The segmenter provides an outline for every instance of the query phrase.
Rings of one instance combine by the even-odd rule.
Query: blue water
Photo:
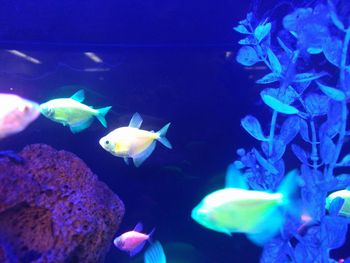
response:
[[[236,43],[239,37],[232,29],[245,15],[251,6],[245,1],[194,1],[190,4],[186,1],[165,2],[161,1],[102,1],[90,0],[73,4],[68,1],[18,1],[0,6],[0,91],[15,93],[40,103],[54,98],[69,97],[80,88],[84,88],[88,105],[113,107],[107,118],[108,128],[104,129],[96,120],[89,129],[74,135],[68,129],[41,116],[23,132],[1,141],[1,148],[20,151],[26,144],[43,143],[75,153],[124,201],[126,213],[118,233],[132,229],[137,222],[142,221],[146,229],[157,228],[154,237],[162,243],[181,242],[194,246],[203,263],[258,262],[262,250],[249,242],[244,235],[237,234],[231,237],[205,229],[190,219],[191,210],[206,194],[223,186],[226,167],[236,159],[236,149],[243,146],[249,149],[256,142],[246,134],[240,124],[240,119],[252,112],[262,121],[270,119],[269,111],[261,111],[260,92],[254,81],[263,75],[265,68],[247,69],[237,64],[234,58],[239,47]],[[125,165],[122,159],[112,156],[100,147],[98,140],[115,128],[127,125],[134,112],[139,112],[144,119],[143,128],[147,130],[158,130],[166,123],[171,122],[167,137],[174,147],[170,150],[158,144],[155,151],[140,168]],[[105,262],[130,262],[129,256],[112,246]],[[5,49],[17,49],[40,60],[42,64],[36,65],[8,53]],[[91,61],[84,55],[85,51],[93,51],[104,60],[102,66]],[[94,68],[107,70],[99,72],[88,72],[84,70]],[[279,2],[265,1],[263,6],[270,6]],[[290,165],[297,161],[291,158]]]

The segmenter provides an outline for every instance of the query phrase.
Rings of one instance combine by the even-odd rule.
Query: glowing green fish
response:
[[[284,217],[283,213],[290,208],[290,195],[295,189],[296,172],[294,171],[288,174],[282,183],[277,193],[248,190],[246,185],[238,170],[230,166],[228,170],[227,178],[227,182],[234,182],[229,178],[233,176],[236,180],[235,184],[241,188],[237,188],[228,187],[214,192],[206,196],[192,211],[192,218],[201,225],[209,229],[231,235],[233,233],[244,233],[248,235],[248,238],[256,244],[261,245],[273,237],[281,227],[284,221]]]
[[[89,127],[93,121],[95,116],[99,120],[104,127],[107,127],[105,116],[111,108],[111,106],[106,107],[98,109],[94,109],[82,103],[85,99],[84,90],[80,90],[69,98],[62,98],[51,100],[47,102],[40,105],[40,110],[43,115],[51,120],[62,124],[65,126],[69,126],[71,131],[75,133],[79,132]]]
[[[344,190],[342,190],[334,192],[329,195],[326,200],[326,208],[329,209],[331,202],[335,199],[339,197],[345,200],[342,206],[339,211],[339,215],[347,217],[350,217],[350,190],[346,189]]]

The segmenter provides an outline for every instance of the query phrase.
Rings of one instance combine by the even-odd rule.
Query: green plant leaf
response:
[[[253,48],[249,46],[244,46],[240,48],[236,57],[236,61],[241,64],[245,66],[251,66],[258,62],[260,60],[254,48]]]
[[[294,107],[284,103],[277,99],[267,94],[262,94],[261,92],[261,96],[265,104],[267,105],[278,112],[286,114],[298,114],[299,112],[299,110],[298,109]]]
[[[256,81],[257,84],[266,84],[275,82],[279,80],[280,79],[280,75],[273,72],[271,73],[270,73],[261,78]]]
[[[323,84],[317,81],[317,85],[318,85],[322,92],[330,98],[337,101],[341,101],[345,99],[346,97],[343,91],[340,90]]]

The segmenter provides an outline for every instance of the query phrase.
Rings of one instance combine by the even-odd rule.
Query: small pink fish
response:
[[[121,250],[129,252],[130,256],[133,256],[140,252],[143,248],[147,240],[149,241],[152,234],[153,234],[154,230],[154,229],[148,234],[141,233],[143,229],[143,227],[142,223],[138,223],[132,231],[129,231],[115,238],[113,242],[116,247]]]

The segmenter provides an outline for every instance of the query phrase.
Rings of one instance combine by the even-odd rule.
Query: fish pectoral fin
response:
[[[127,164],[125,165],[129,165],[129,161],[128,157],[125,157],[123,158],[125,163]]]
[[[153,141],[144,151],[137,155],[132,157],[135,166],[138,167],[149,157],[154,150],[156,145],[156,141]]]
[[[131,250],[129,254],[130,254],[131,258],[132,257],[139,253],[143,248],[146,242],[147,241],[144,241],[136,247],[132,250]]]
[[[92,123],[94,119],[92,117],[86,120],[73,125],[70,125],[70,129],[72,133],[76,133],[80,132],[85,129],[89,127]]]
[[[143,120],[139,113],[136,112],[132,117],[129,123],[128,127],[135,128],[140,128],[143,121]]]
[[[83,89],[82,89],[78,91],[70,97],[72,99],[79,102],[83,102],[85,98],[85,93]]]

